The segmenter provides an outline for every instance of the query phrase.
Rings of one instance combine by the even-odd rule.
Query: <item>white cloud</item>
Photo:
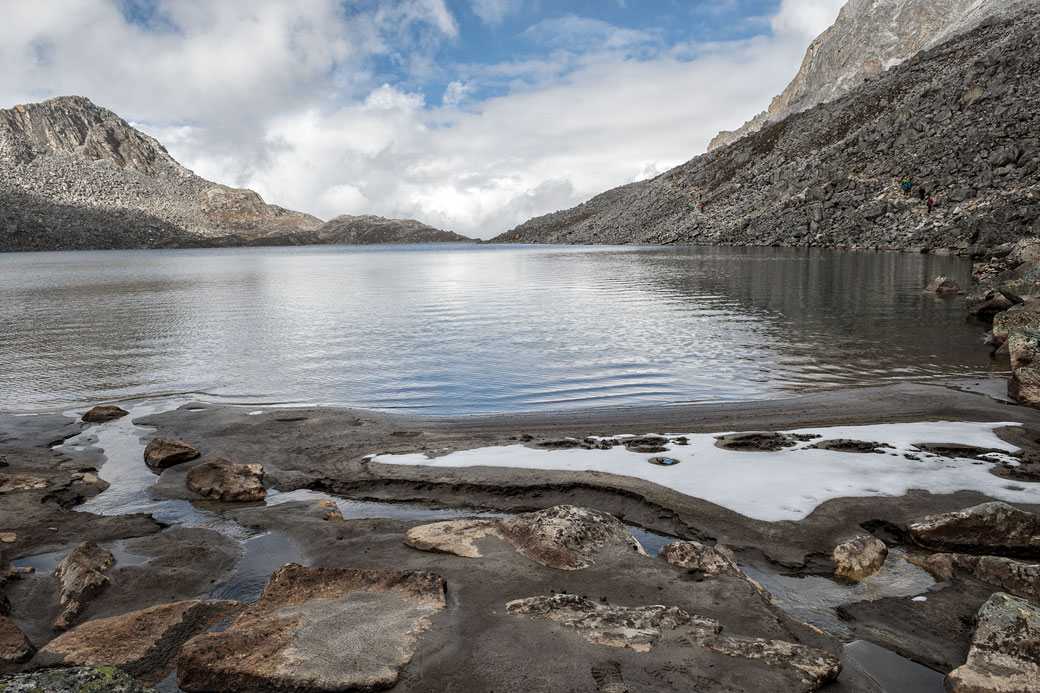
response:
[[[716,131],[733,128],[764,108],[795,74],[809,40],[837,14],[838,0],[784,0],[772,21],[773,35],[733,42],[668,47],[660,36],[573,15],[535,25],[526,35],[549,50],[497,64],[444,65],[437,61],[438,47],[460,40],[459,26],[443,0],[355,0],[348,15],[337,0],[253,0],[248,3],[212,3],[207,0],[158,0],[156,15],[147,24],[129,22],[112,4],[98,0],[50,0],[44,4],[2,0],[4,19],[0,26],[0,107],[66,93],[80,93],[134,121],[165,144],[177,159],[208,179],[256,189],[268,201],[326,218],[345,213],[408,217],[470,235],[490,237],[534,215],[569,206],[613,186],[651,176],[702,152]],[[516,8],[511,0],[474,0],[473,11],[491,25]],[[427,103],[418,88],[429,79],[447,85],[439,102]],[[394,64],[405,78],[393,82],[379,64]],[[478,99],[475,85],[498,90],[495,97]]]
[[[484,23],[490,26],[495,26],[500,25],[507,16],[519,10],[522,6],[522,0],[471,0],[471,9]]]

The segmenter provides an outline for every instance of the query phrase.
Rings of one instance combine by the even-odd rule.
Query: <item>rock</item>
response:
[[[593,564],[598,551],[608,548],[634,550],[646,555],[645,551],[624,524],[611,515],[595,510],[562,505],[538,511],[516,515],[502,520],[499,527],[502,534],[522,555],[543,565],[562,570],[581,570]]]
[[[85,607],[87,602],[94,599],[109,583],[109,578],[104,574],[115,562],[115,558],[111,552],[89,541],[82,543],[66,556],[54,571],[54,576],[61,584],[61,603],[65,608],[53,625],[56,630],[64,630],[70,627],[75,619]]]
[[[266,496],[266,491],[263,485],[264,469],[261,464],[240,464],[224,459],[219,459],[193,467],[187,474],[186,481],[187,485],[192,491],[211,499],[226,502],[253,502],[263,500]]]
[[[1040,281],[1027,279],[1014,279],[1000,284],[999,290],[1004,296],[1014,304],[1018,304],[1035,301],[1040,299]]]
[[[0,615],[0,668],[28,661],[33,655],[35,649],[29,640],[13,622],[5,615]],[[0,682],[0,691],[5,690]]]
[[[949,673],[946,679],[946,686],[953,693],[1024,693],[1040,689],[1040,608],[1030,602],[999,592],[993,595],[980,609],[977,616],[977,624],[966,664]]]
[[[153,685],[167,675],[182,645],[192,637],[208,627],[246,608],[242,602],[221,600],[191,600],[158,605],[108,618],[91,620],[60,636],[43,647],[37,656],[38,662],[45,665],[68,664],[95,666],[104,665],[115,666],[147,685]]]
[[[944,275],[940,275],[933,280],[924,290],[925,293],[944,294],[957,293],[960,289],[956,282],[948,278]]]
[[[480,558],[481,554],[473,542],[479,539],[491,536],[503,539],[497,520],[472,519],[463,519],[427,524],[409,529],[405,536],[405,544],[419,550],[446,553],[469,558]]]
[[[1040,367],[1040,323],[1034,327],[1019,326],[1008,331],[1007,340],[1008,350],[1012,369]],[[1040,320],[1040,311],[1036,315]],[[1006,315],[1006,312],[999,315]]]
[[[926,570],[939,581],[951,580],[955,569],[967,571],[978,580],[994,586],[1005,592],[1040,604],[1040,564],[1028,563],[1004,557],[988,556],[978,556],[956,553],[946,553],[926,557],[916,556],[906,556],[907,561]]]
[[[180,441],[166,438],[155,438],[148,443],[144,453],[144,458],[147,465],[154,470],[159,470],[189,461],[200,456],[199,451],[193,447]]]
[[[46,479],[20,474],[0,474],[0,494],[4,494],[13,492],[45,488],[49,485]]]
[[[140,685],[129,675],[113,667],[103,666],[99,667],[73,667],[49,669],[4,677],[0,677],[0,690],[4,693],[155,693],[153,689]]]
[[[1013,245],[1006,257],[1008,261],[1014,264],[1033,262],[1040,260],[1040,237],[1030,236],[1017,240]]]
[[[776,451],[796,445],[797,441],[792,436],[775,432],[753,431],[749,432],[734,433],[716,437],[716,446],[727,450],[746,451]]]
[[[811,449],[819,449],[842,452],[859,453],[878,453],[883,454],[882,449],[892,447],[886,444],[878,442],[862,441],[846,439],[834,439],[817,442],[807,447]]]
[[[330,498],[322,498],[316,500],[317,504],[323,508],[324,512],[324,519],[327,521],[343,521],[344,519],[342,514],[338,506],[334,500]]]
[[[887,546],[880,540],[870,535],[858,535],[839,544],[832,553],[832,558],[838,566],[835,571],[837,575],[861,579],[874,573],[884,564],[888,551]]]
[[[289,563],[272,574],[259,600],[236,619],[226,631],[200,634],[185,644],[177,661],[177,684],[184,691],[240,691],[269,690],[316,691],[374,690],[394,686],[402,669],[412,658],[419,635],[429,626],[429,618],[446,606],[446,583],[442,577],[425,571],[373,571],[338,568],[308,568]]]
[[[81,417],[83,421],[90,423],[102,423],[117,419],[127,415],[129,412],[117,406],[111,405],[99,405],[92,408]]]
[[[507,611],[517,617],[534,617],[553,621],[578,630],[590,643],[620,648],[629,648],[639,652],[649,652],[662,636],[662,632],[682,629],[684,633],[692,630],[698,636],[718,633],[722,629],[717,621],[692,615],[679,608],[660,605],[629,607],[597,604],[579,595],[559,595],[533,597],[511,601],[506,605]]]
[[[951,552],[970,552],[1015,557],[1040,556],[1040,517],[1002,502],[988,502],[961,511],[929,516],[908,526],[910,537],[918,544],[930,549]]]
[[[986,317],[1007,310],[1015,304],[996,288],[980,284],[972,289],[965,298],[966,307],[969,314]]]
[[[1040,369],[1021,367],[1014,370],[1008,384],[1008,396],[1019,404],[1034,407],[1040,407]]]
[[[628,451],[639,453],[650,453],[665,452],[670,439],[660,436],[651,436],[636,436],[622,439],[621,441]]]
[[[821,650],[785,641],[756,638],[739,638],[716,635],[702,638],[697,642],[707,649],[730,656],[761,660],[772,666],[785,667],[793,667],[799,674],[808,691],[816,691],[837,678],[841,671],[842,665],[839,659]]]
[[[693,541],[679,541],[662,546],[657,556],[672,565],[693,571],[705,577],[713,577],[724,575],[744,577],[742,572],[727,553],[720,551],[718,547],[709,546]]]
[[[18,579],[20,576],[20,571],[0,552],[0,587],[9,580]]]
[[[953,556],[958,554],[937,554],[928,556],[911,555],[905,556],[906,561],[927,571],[934,578],[939,582],[950,580],[953,574],[954,568]]]

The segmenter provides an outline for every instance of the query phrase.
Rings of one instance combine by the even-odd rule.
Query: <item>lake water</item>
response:
[[[979,325],[966,320],[962,300],[926,296],[920,290],[939,273],[966,285],[971,263],[958,258],[927,255],[798,249],[495,246],[445,245],[178,250],[0,254],[0,411],[31,411],[166,394],[235,403],[333,404],[445,414],[772,398],[849,386],[979,375],[992,369]]]

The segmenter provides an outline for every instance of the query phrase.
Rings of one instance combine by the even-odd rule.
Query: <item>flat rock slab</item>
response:
[[[104,665],[118,667],[143,683],[153,684],[161,680],[167,675],[176,656],[183,644],[206,627],[246,608],[242,602],[220,600],[190,600],[155,606],[117,616],[89,621],[60,636],[41,649],[36,658],[38,663],[49,665],[57,663],[84,665]]]
[[[101,693],[154,693],[153,689],[141,685],[127,674],[113,667],[106,666],[92,667],[66,667],[4,677],[0,677],[0,690],[4,693]]]
[[[956,568],[967,571],[980,581],[998,588],[1003,591],[1040,604],[1040,564],[1020,561],[1003,557],[944,553],[926,557],[908,556],[906,560],[926,570],[939,581],[951,580]]]
[[[977,625],[966,664],[952,671],[946,678],[946,687],[954,693],[1021,693],[1040,690],[1040,608],[1024,600],[1002,593],[996,593],[978,610]]]
[[[884,542],[870,535],[858,535],[838,544],[832,553],[832,558],[836,564],[835,574],[856,579],[861,579],[872,574],[882,567],[888,554],[888,549]]]
[[[20,474],[0,474],[0,494],[4,494],[18,491],[35,490],[45,488],[50,484],[46,479]]]
[[[33,656],[35,649],[28,639],[14,623],[6,616],[0,616],[0,667],[3,667],[27,661]],[[0,686],[0,691],[4,690]]]
[[[960,511],[930,516],[909,525],[909,534],[916,543],[930,549],[953,552],[978,553],[1015,557],[1025,557],[1040,556],[1040,516],[1021,510],[1003,502],[989,502]]]
[[[714,577],[725,575],[740,577],[746,577],[726,551],[694,541],[679,541],[662,546],[658,553],[658,557],[672,565],[686,569],[704,577]]]
[[[578,570],[586,568],[594,563],[596,554],[603,549],[616,548],[639,552],[646,556],[645,551],[623,523],[611,515],[595,510],[566,505],[561,505],[533,512],[520,514],[503,519],[499,525],[503,535],[522,555],[545,566],[563,570]]]
[[[89,410],[81,417],[84,422],[93,423],[102,423],[121,418],[129,414],[129,412],[117,406],[111,405],[98,405]]]
[[[815,691],[837,678],[842,670],[842,665],[839,659],[824,651],[791,642],[758,638],[743,638],[716,635],[700,638],[699,644],[707,649],[730,656],[761,660],[771,665],[781,667],[789,667],[795,670],[805,686],[804,691]]]
[[[482,556],[474,542],[485,537],[497,537],[504,540],[497,520],[472,519],[462,519],[428,524],[415,527],[408,530],[405,536],[405,544],[419,550],[450,554],[470,558],[478,558]]]
[[[179,440],[159,437],[152,440],[148,443],[144,452],[144,460],[150,469],[159,470],[189,461],[200,456],[200,452],[195,448]]]
[[[429,617],[443,609],[446,603],[446,583],[441,576],[424,571],[375,571],[340,568],[310,568],[288,563],[273,574],[258,601],[223,632],[201,634],[185,644],[178,661],[178,685],[185,691],[219,691],[290,690],[301,693],[322,691],[377,690],[396,684],[401,668],[411,660],[419,634],[429,627]]]
[[[264,469],[261,464],[239,464],[226,459],[219,459],[193,467],[188,472],[186,478],[187,486],[193,491],[204,497],[223,502],[253,502],[263,500],[266,496],[266,490],[263,485]]]

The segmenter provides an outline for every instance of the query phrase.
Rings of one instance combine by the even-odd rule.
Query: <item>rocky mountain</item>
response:
[[[440,230],[413,219],[391,219],[370,215],[353,216],[349,215],[341,215],[324,224],[315,230],[302,233],[296,232],[275,232],[255,241],[255,245],[292,245],[316,243],[353,245],[358,244],[395,244],[449,242],[466,242],[474,240],[456,233]]]
[[[951,248],[967,254],[981,254],[991,247],[1040,230],[1040,4],[1034,0],[1012,15],[1000,14],[862,83],[844,96],[781,120],[726,146],[704,154],[653,179],[613,189],[571,209],[535,218],[494,239],[500,242],[767,245],[827,247]],[[899,184],[904,175],[914,178],[913,195],[904,195]],[[936,203],[932,212],[917,195],[922,186]]]
[[[772,101],[769,108],[736,130],[720,132],[709,145],[708,151],[730,143],[771,123],[844,95],[866,80],[926,49],[936,46],[953,36],[968,31],[994,16],[1010,16],[1035,3],[1031,0],[850,0],[841,10],[835,23],[812,42],[795,77],[785,90]]]
[[[326,226],[317,217],[268,204],[253,190],[233,188],[203,179],[177,162],[157,140],[137,130],[114,113],[78,96],[66,96],[0,111],[0,251],[304,244],[366,242],[401,242],[400,238],[425,238],[419,222],[366,218],[369,231],[344,233],[335,221]]]

